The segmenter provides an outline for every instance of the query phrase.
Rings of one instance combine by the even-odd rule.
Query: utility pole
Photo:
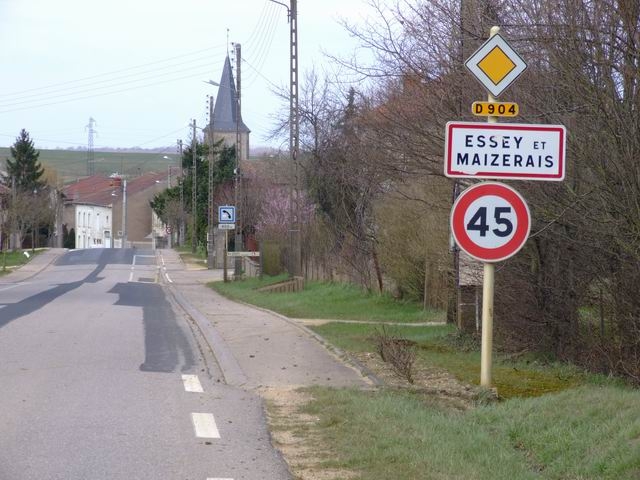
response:
[[[89,129],[88,130],[88,139],[87,162],[87,175],[90,176],[95,173],[95,166],[94,143],[94,135],[96,132],[94,129],[95,120],[90,116],[89,123],[85,128]]]
[[[290,131],[289,147],[291,171],[289,198],[289,247],[290,251],[288,264],[289,275],[293,277],[302,275],[302,263],[300,229],[300,197],[297,159],[299,148],[299,121],[298,98],[298,49],[297,16],[297,0],[290,0],[290,7],[278,0],[269,0],[287,8],[290,27],[290,115],[289,119]]]
[[[185,227],[184,222],[185,209],[184,206],[184,180],[183,157],[182,159],[183,151],[183,143],[181,139],[177,139],[177,151],[179,155],[180,167],[180,176],[179,180],[180,184],[180,216],[178,230],[178,245],[183,246],[184,244]]]
[[[291,227],[292,231],[292,276],[302,276],[301,234],[300,200],[298,158],[299,146],[299,120],[298,97],[298,44],[297,21],[297,0],[290,0],[291,9],[290,10],[290,155],[293,168],[294,198],[294,205],[290,205],[294,216]]]
[[[18,244],[19,237],[16,231],[17,230],[16,215],[17,217],[16,206],[16,197],[17,193],[16,180],[15,175],[12,175],[11,180],[11,193],[12,197],[11,212],[11,228],[9,240],[9,248],[14,251],[22,246]]]
[[[214,153],[214,134],[213,130],[214,126],[214,119],[213,115],[214,107],[214,97],[210,95],[209,100],[209,131],[208,129],[209,141],[208,170],[208,220],[207,243],[207,269],[214,269],[214,216],[213,193]]]
[[[127,236],[127,180],[123,178],[122,183],[122,189],[123,193],[122,198],[122,243],[121,247],[122,249],[126,248]]]
[[[192,253],[195,254],[197,249],[197,207],[196,203],[197,199],[196,195],[197,191],[197,159],[196,122],[194,118],[192,125],[192,201]]]
[[[242,151],[241,144],[242,144],[240,132],[241,102],[241,44],[234,44],[235,49],[236,71],[236,164],[234,174],[234,202],[236,210],[236,224],[234,248],[236,252],[242,251],[242,216],[244,213],[240,207],[241,197],[240,186],[240,178],[241,174],[240,167],[240,162]],[[242,259],[239,257],[235,257],[234,279],[239,279],[241,275],[241,267]]]

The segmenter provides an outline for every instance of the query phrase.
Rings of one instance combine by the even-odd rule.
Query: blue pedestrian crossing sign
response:
[[[235,213],[235,206],[218,206],[218,215],[219,223],[235,223],[236,216]]]

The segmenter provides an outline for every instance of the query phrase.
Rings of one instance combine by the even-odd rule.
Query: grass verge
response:
[[[35,256],[42,252],[44,250],[39,249],[32,252],[31,250],[7,251],[0,252],[0,275],[8,274],[16,268],[27,263]],[[29,258],[23,253],[25,252],[29,253]]]
[[[421,390],[383,388],[367,391],[318,387],[303,390],[303,395],[311,397],[300,411],[300,422],[291,414],[277,415],[276,409],[270,408],[271,429],[291,432],[304,443],[296,448],[303,452],[313,452],[313,467],[305,466],[301,478],[343,478],[411,480],[418,478],[441,479],[517,480],[542,479],[640,479],[640,393],[600,377],[586,374],[569,366],[548,364],[496,355],[494,359],[493,377],[503,401],[464,410],[454,409],[437,395],[427,395]],[[271,309],[292,317],[409,322],[432,320],[438,315],[385,298],[368,296],[356,288],[340,285],[310,283],[303,293],[274,294],[257,292],[255,288],[279,279],[210,284],[213,288],[231,298]],[[393,335],[415,342],[417,357],[416,368],[439,368],[449,371],[464,383],[478,383],[480,356],[473,343],[455,335],[453,326],[399,326],[388,327]],[[377,325],[332,322],[311,328],[335,345],[352,353],[373,352],[371,336]],[[319,475],[305,476],[311,469]]]
[[[178,253],[184,264],[195,264],[200,265],[204,267],[206,266],[206,252],[201,248],[197,248],[195,255],[192,251],[191,246],[179,246],[174,248]]]
[[[507,480],[550,479],[637,479],[640,472],[640,392],[614,387],[587,386],[533,399],[516,399],[463,412],[452,412],[430,402],[428,398],[407,392],[338,390],[320,387],[309,390],[314,399],[303,410],[319,419],[310,436],[319,435],[324,445],[331,445],[331,451],[319,467],[330,469],[346,469],[357,473],[354,479],[389,478],[404,480],[420,478],[439,479],[503,479]]]
[[[405,323],[444,321],[444,312],[423,310],[420,305],[412,302],[400,302],[387,295],[380,296],[370,294],[354,286],[340,283],[307,282],[303,292],[293,293],[276,293],[258,292],[256,288],[287,279],[285,275],[276,277],[253,278],[241,281],[225,283],[221,282],[213,282],[208,285],[215,290],[233,300],[239,300],[272,310],[293,318],[362,320],[367,321],[385,321]]]
[[[416,354],[416,368],[434,367],[448,371],[465,384],[478,384],[480,377],[480,354],[471,341],[463,342],[455,333],[455,327],[451,325],[422,327],[394,326],[387,329],[395,336],[415,342]],[[588,374],[577,368],[564,364],[552,364],[529,360],[514,361],[507,356],[495,354],[493,366],[493,382],[502,398],[538,396],[571,388],[587,383],[597,384],[603,381],[602,377]],[[348,352],[374,352],[374,346],[370,339],[377,327],[373,325],[329,323],[310,328],[336,346]]]

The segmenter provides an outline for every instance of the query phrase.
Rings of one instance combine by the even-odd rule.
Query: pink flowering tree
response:
[[[290,207],[292,199],[288,188],[281,186],[272,186],[272,187],[264,189],[262,202],[255,226],[256,234],[260,239],[271,240],[286,241],[291,225],[292,221]],[[300,225],[303,230],[305,226],[310,224],[314,216],[315,207],[311,202],[308,196],[303,191],[299,191],[299,199]]]

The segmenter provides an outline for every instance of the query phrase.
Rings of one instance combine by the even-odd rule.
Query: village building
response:
[[[153,236],[153,215],[150,203],[156,195],[167,188],[168,174],[164,173],[148,173],[126,180],[126,228],[123,228],[123,204],[125,181],[118,176],[108,177],[101,175],[94,175],[80,180],[64,187],[63,192],[65,198],[63,214],[63,223],[67,232],[75,231],[75,248],[121,248],[124,240],[127,247],[134,246],[151,248],[155,244]]]

